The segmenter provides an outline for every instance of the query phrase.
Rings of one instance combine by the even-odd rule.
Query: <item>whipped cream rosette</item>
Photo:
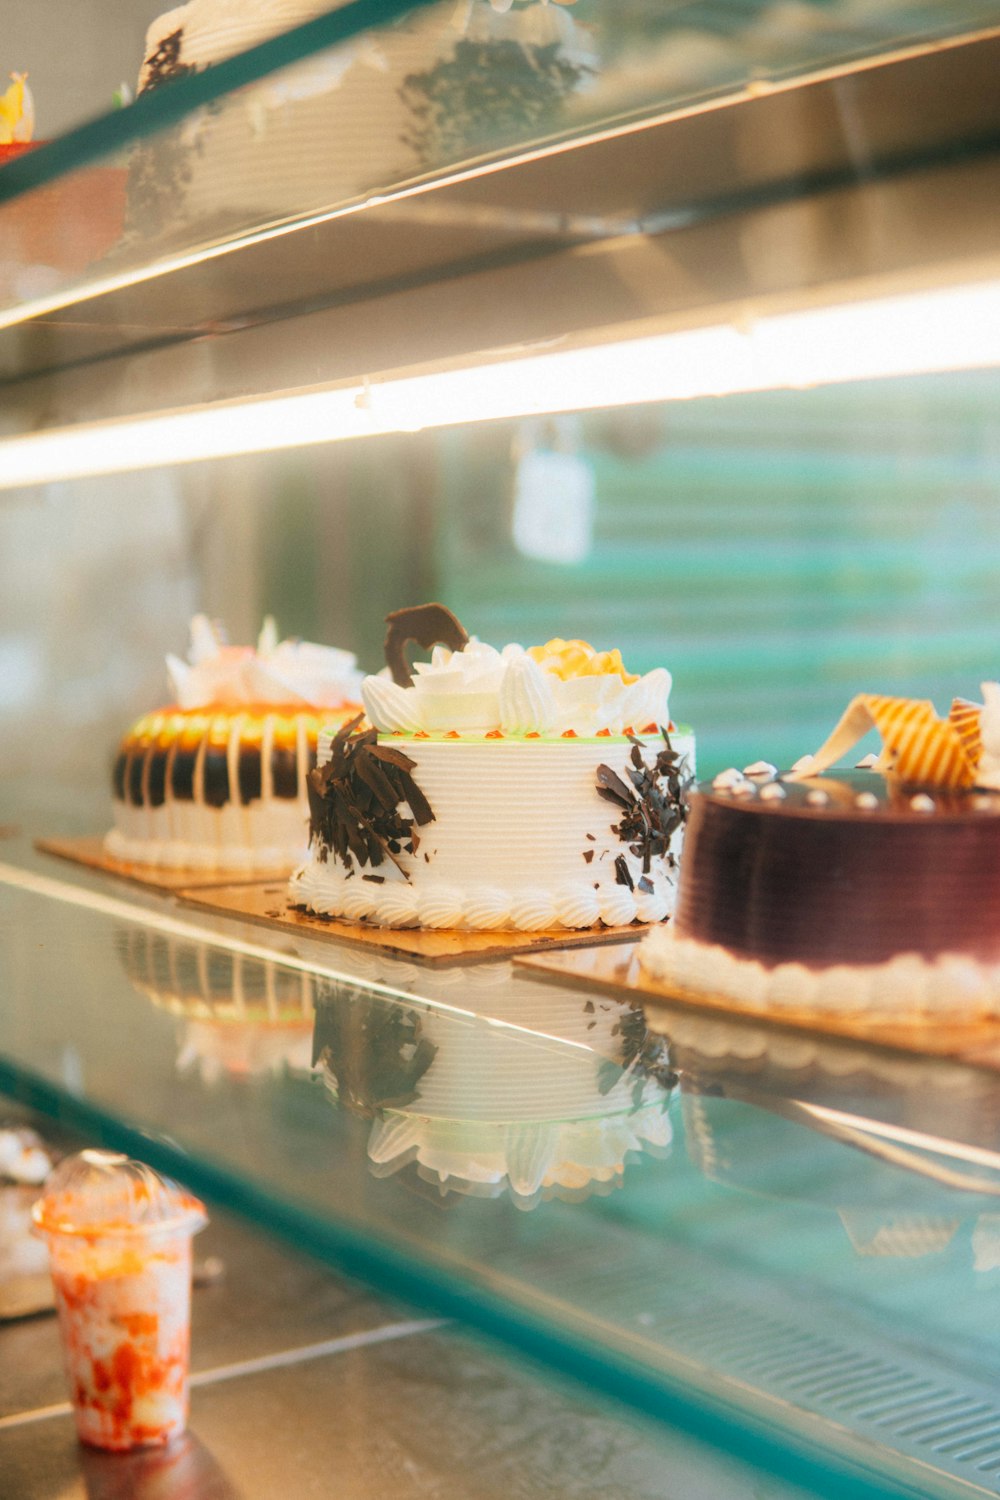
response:
[[[585,641],[555,639],[540,647],[525,648],[512,643],[499,650],[474,638],[458,650],[436,645],[429,662],[416,662],[411,683],[403,685],[384,676],[365,678],[361,694],[370,723],[383,733],[446,733],[463,730],[480,734],[565,736],[620,735],[627,732],[652,732],[669,723],[670,672],[660,666],[642,677],[626,672],[619,651],[597,652]]]
[[[694,737],[669,721],[670,673],[662,666],[642,676],[628,673],[618,651],[598,652],[584,641],[556,639],[527,650],[514,643],[500,649],[471,638],[442,606],[424,606],[390,615],[386,651],[391,676],[367,677],[360,690],[371,728],[352,725],[321,736],[316,772],[310,777],[311,857],[292,878],[293,900],[315,912],[385,925],[533,931],[660,921],[671,910],[685,811],[684,792],[693,769]],[[432,654],[409,667],[403,647],[414,639]]]
[[[176,703],[141,718],[129,731],[120,745],[113,776],[115,827],[105,841],[112,857],[145,865],[213,870],[276,871],[290,867],[306,848],[308,813],[306,777],[314,763],[319,734],[325,724],[339,724],[357,713],[361,678],[351,652],[294,640],[279,641],[273,620],[266,620],[256,648],[227,646],[220,629],[201,614],[193,619],[188,662],[169,655],[166,663]]]
[[[677,995],[712,998],[748,1010],[855,1015],[921,1023],[1000,1015],[1000,797],[1000,686],[986,682],[982,706],[957,698],[945,719],[926,701],[871,694],[857,695],[826,742],[780,778],[772,767],[725,771],[692,799],[686,870],[681,880],[676,919],[669,932],[652,933],[641,949],[642,966]],[[882,735],[882,751],[849,770],[830,767],[874,727]]]

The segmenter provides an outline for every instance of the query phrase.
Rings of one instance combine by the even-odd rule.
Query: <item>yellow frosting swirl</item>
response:
[[[619,648],[598,653],[588,642],[578,639],[565,640],[561,638],[554,638],[542,646],[535,646],[528,649],[528,653],[538,664],[563,681],[588,676],[617,675],[626,686],[639,680],[637,674],[629,674],[624,667]]]
[[[29,142],[33,136],[34,114],[32,98],[26,83],[26,74],[11,73],[11,85],[0,96],[0,144],[6,145],[18,142]]]

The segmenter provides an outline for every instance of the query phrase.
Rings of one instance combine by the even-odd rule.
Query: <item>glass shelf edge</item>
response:
[[[513,1304],[491,1288],[474,1286],[412,1252],[332,1219],[320,1224],[306,1209],[277,1199],[204,1157],[191,1157],[179,1142],[149,1133],[139,1125],[122,1120],[0,1055],[0,1094],[93,1138],[99,1145],[140,1157],[155,1169],[181,1179],[186,1187],[315,1256],[334,1270],[447,1319],[453,1319],[581,1385],[589,1393],[598,1392],[783,1479],[801,1484],[808,1492],[835,1500],[849,1483],[852,1500],[928,1500],[960,1493],[928,1471],[931,1488],[920,1485],[915,1473],[887,1475],[865,1441],[845,1432],[830,1433],[825,1443],[815,1429],[822,1424],[787,1407],[769,1414],[748,1386],[740,1391],[745,1407],[695,1382],[696,1372],[654,1371],[611,1345],[599,1348],[584,1337],[546,1322],[526,1304]]]
[[[110,111],[6,164],[0,172],[0,206],[161,130],[181,122],[192,111],[275,72],[372,29],[377,29],[410,13],[433,6],[439,0],[352,0],[347,4],[189,76],[171,81],[170,87],[151,90],[123,109]]]

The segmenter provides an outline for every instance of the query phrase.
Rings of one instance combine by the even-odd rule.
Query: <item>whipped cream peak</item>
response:
[[[499,699],[501,731],[507,734],[532,731],[544,733],[550,730],[557,718],[557,707],[552,679],[530,655],[523,654],[510,660],[501,685]]]
[[[382,732],[449,732],[560,735],[569,732],[586,737],[602,732],[621,734],[627,728],[641,729],[650,724],[668,724],[671,674],[662,666],[640,677],[625,672],[619,651],[597,653],[586,642],[555,640],[527,651],[515,642],[498,649],[473,637],[460,651],[436,645],[429,661],[414,664],[412,685],[404,688],[381,676],[366,679],[361,692],[370,721]]]
[[[185,710],[215,706],[231,707],[254,704],[304,704],[317,708],[333,708],[359,700],[362,678],[356,667],[356,657],[350,652],[292,639],[279,641],[273,617],[266,617],[256,648],[226,645],[223,629],[204,615],[196,615],[191,622],[191,644],[187,663],[172,655],[167,655],[167,669],[178,707]]]
[[[384,732],[396,732],[411,733],[420,730],[421,724],[410,690],[401,687],[389,678],[380,675],[365,677],[361,687],[361,697],[368,719]]]
[[[985,682],[980,685],[984,701],[980,715],[979,724],[982,746],[976,773],[976,785],[993,790],[1000,790],[1000,682]]]

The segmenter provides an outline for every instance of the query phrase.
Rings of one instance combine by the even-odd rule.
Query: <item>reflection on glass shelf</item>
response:
[[[684,1132],[691,1159],[708,1178],[754,1196],[781,1198],[792,1194],[796,1201],[833,1207],[856,1255],[910,1259],[943,1252],[964,1226],[967,1235],[986,1235],[997,1219],[996,1199],[1000,1198],[1000,1156],[994,1155],[993,1169],[961,1172],[941,1167],[934,1154],[888,1147],[877,1131],[866,1131],[864,1121],[833,1131],[821,1117],[802,1111],[789,1118],[762,1113],[753,1094],[735,1100],[685,1091],[683,1100]],[[847,1169],[843,1148],[857,1152],[857,1159]],[[808,1162],[808,1174],[797,1175],[795,1162]]]
[[[183,1177],[197,1190],[249,1211],[355,1274],[467,1319],[654,1411],[680,1413],[727,1449],[743,1449],[765,1427],[779,1444],[769,1461],[787,1470],[793,1451],[812,1454],[811,1491],[843,1495],[847,1464],[873,1494],[990,1494],[991,1463],[1000,1465],[997,1349],[993,1329],[1000,1241],[996,1192],[933,1177],[896,1155],[868,1151],[859,1137],[943,1161],[969,1178],[995,1181],[998,1075],[840,1046],[771,1054],[746,1028],[686,1033],[658,1016],[656,1037],[638,1010],[524,979],[505,965],[436,971],[304,939],[286,952],[287,937],[220,923],[217,932],[170,930],[170,903],[147,895],[82,906],[58,892],[99,888],[95,875],[41,886],[0,879],[0,1084]],[[317,1008],[316,1046],[329,1087],[295,1068],[178,1067],[178,1023],[304,1020],[311,998]],[[838,1112],[856,1134],[825,1129]],[[930,1151],[915,1147],[903,1130],[930,1138]]]
[[[365,995],[331,995],[319,1003],[314,1051],[330,1092],[343,1107],[373,1121],[366,1152],[377,1177],[408,1173],[446,1193],[495,1198],[508,1193],[517,1207],[529,1209],[552,1197],[574,1202],[621,1187],[628,1163],[644,1151],[665,1153],[673,1136],[667,1108],[674,1080],[664,1045],[650,1042],[641,1012],[623,1002],[517,988],[510,964],[451,971],[464,1003],[481,1014],[462,1019],[418,1009],[402,1011],[392,1002]],[[513,1024],[502,1029],[493,1024],[497,1019]]]
[[[207,1084],[222,1076],[245,1077],[288,1070],[308,1073],[311,1067],[315,980],[311,974],[197,943],[182,941],[141,926],[120,930],[118,944],[123,966],[131,983],[157,1005],[180,1017],[178,1071],[196,1070]]]

